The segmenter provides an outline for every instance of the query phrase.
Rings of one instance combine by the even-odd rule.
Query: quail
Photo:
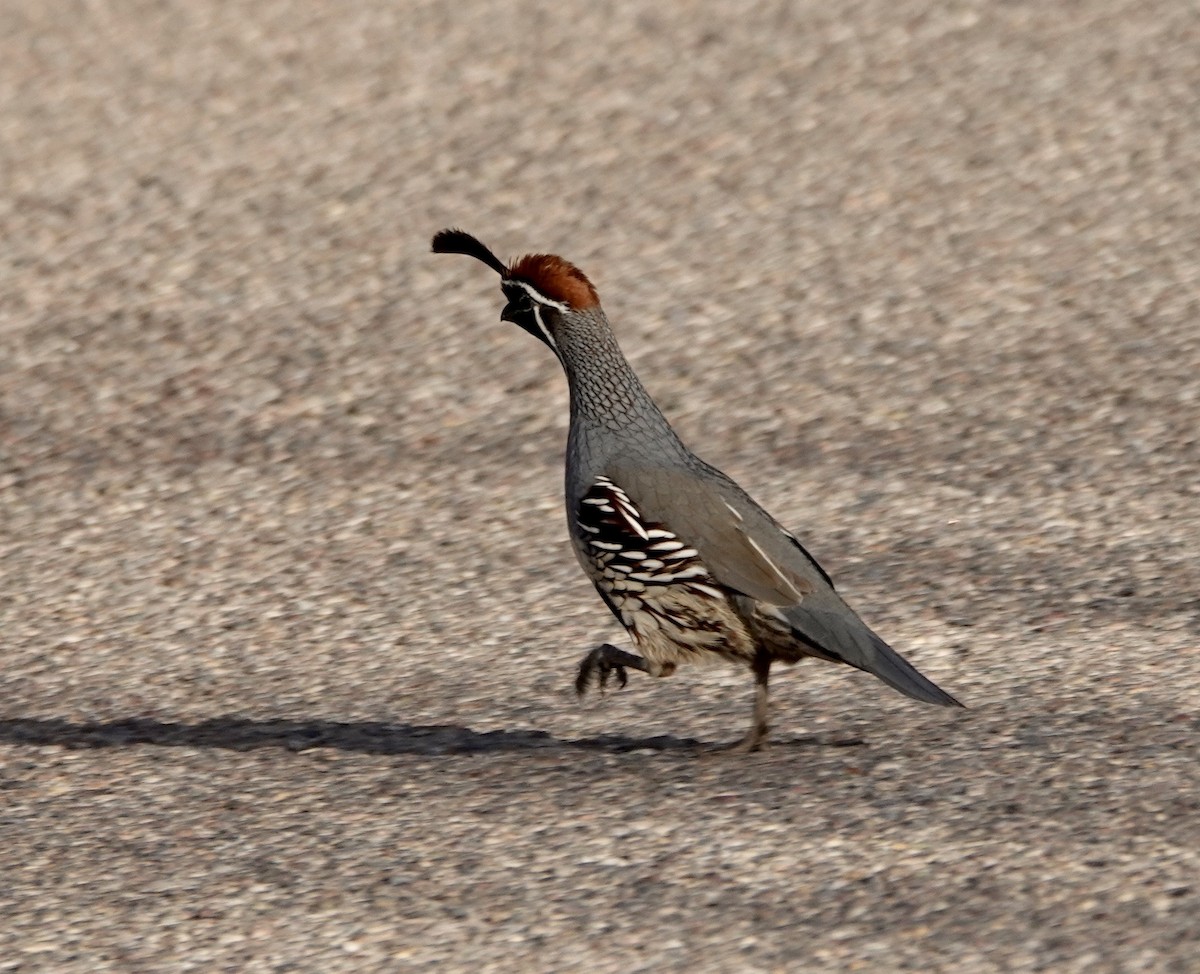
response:
[[[506,266],[480,240],[459,229],[446,229],[433,236],[432,251],[473,256],[499,273],[506,304],[500,315],[546,344],[561,362],[569,384],[570,422],[566,454],[565,493],[569,532],[580,564],[641,655],[604,643],[585,655],[579,667],[576,689],[581,696],[593,683],[603,689],[611,677],[623,688],[630,668],[658,677],[670,676],[680,664],[722,659],[750,668],[756,682],[752,723],[739,748],[757,751],[768,736],[768,680],[772,662],[793,663],[808,657],[846,664],[872,674],[902,694],[933,705],[962,706],[874,633],[837,593],[829,576],[799,542],[729,477],[697,457],[681,441],[623,356],[591,281],[576,267],[559,256],[531,253]]]

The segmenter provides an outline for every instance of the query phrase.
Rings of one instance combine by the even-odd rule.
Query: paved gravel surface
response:
[[[305,971],[1195,971],[1200,969],[1200,421],[1200,13],[1192,2],[915,2],[606,5],[589,3],[1,0],[0,52],[0,972]],[[558,250],[590,272],[634,364],[686,439],[796,529],[871,623],[971,709],[960,714],[913,704],[864,675],[813,662],[775,680],[775,747],[758,756],[712,753],[743,732],[752,696],[747,674],[690,670],[579,705],[570,690],[578,657],[617,630],[572,560],[559,503],[566,390],[552,355],[499,318],[495,276],[469,260],[427,254],[431,232],[454,223],[506,253]]]

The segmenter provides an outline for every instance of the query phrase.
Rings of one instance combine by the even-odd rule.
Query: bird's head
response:
[[[436,253],[457,253],[474,257],[495,270],[501,276],[501,287],[507,302],[501,313],[501,320],[513,322],[549,346],[555,353],[559,354],[557,337],[571,316],[591,312],[599,307],[598,295],[587,277],[575,266],[561,257],[545,254],[526,255],[506,266],[479,240],[462,230],[447,229],[435,234],[431,249]]]

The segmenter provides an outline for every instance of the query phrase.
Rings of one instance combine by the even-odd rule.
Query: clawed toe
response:
[[[601,668],[597,650],[593,650],[585,656],[580,665],[575,685],[577,695],[583,697],[595,679],[602,690],[607,679],[607,674]]]
[[[768,737],[765,732],[753,732],[748,734],[739,741],[726,747],[730,752],[746,754],[760,752],[768,750],[770,745]]]
[[[594,681],[598,689],[602,692],[607,688],[610,677],[615,676],[618,690],[625,688],[628,683],[627,667],[645,668],[643,659],[604,643],[587,654],[581,662],[575,686],[578,695],[583,696]]]
[[[624,666],[620,664],[609,663],[603,660],[599,668],[599,688],[602,692],[606,688],[608,679],[611,674],[615,674],[617,682],[618,689],[622,689],[626,687],[628,682],[627,672]]]
[[[628,681],[627,671],[623,665],[610,662],[605,658],[595,659],[594,654],[590,654],[581,665],[579,674],[576,681],[576,693],[582,697],[587,691],[594,681],[597,688],[600,692],[604,692],[607,688],[610,677],[615,674],[618,689],[626,688]]]

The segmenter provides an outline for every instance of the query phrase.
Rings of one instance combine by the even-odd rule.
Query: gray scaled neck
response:
[[[571,419],[568,446],[568,489],[572,479],[589,482],[573,485],[586,491],[592,476],[603,474],[612,463],[643,460],[663,464],[685,461],[690,455],[627,362],[602,311],[598,308],[584,315],[579,315],[556,335],[559,354],[566,373],[570,392]]]

